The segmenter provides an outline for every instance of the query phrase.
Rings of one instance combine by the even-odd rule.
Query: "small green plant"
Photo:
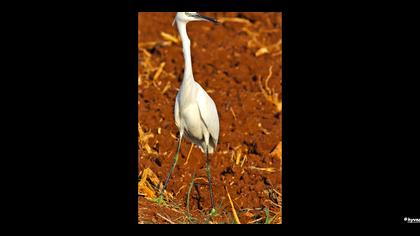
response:
[[[163,199],[163,195],[160,195],[159,197],[152,199],[152,202],[157,203],[159,205],[164,204],[162,205],[167,206],[167,204],[165,200]]]
[[[269,208],[265,208],[265,212],[266,216],[265,224],[270,224],[270,223],[272,220],[273,219],[269,217]]]

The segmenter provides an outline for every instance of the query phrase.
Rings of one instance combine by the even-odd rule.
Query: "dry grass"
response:
[[[276,146],[274,150],[270,153],[270,155],[278,158],[281,160],[282,160],[282,141],[280,141]]]
[[[163,70],[164,65],[165,67],[165,62],[162,62],[158,68],[153,78],[153,82],[155,83],[159,77]]]
[[[232,107],[230,107],[230,110],[235,121],[236,121],[237,118],[235,113]]]
[[[139,43],[138,46],[140,58],[139,63],[139,68],[138,85],[141,86],[144,82],[144,89],[148,89],[151,84],[163,94],[171,88],[171,83],[168,81],[164,88],[160,88],[161,82],[159,79],[161,76],[166,77],[176,78],[175,75],[164,70],[165,62],[157,62],[153,61],[152,54],[148,51],[154,48],[171,46],[173,44],[179,44],[180,40],[176,37],[164,32],[160,32],[163,39],[159,41],[143,42]]]
[[[269,194],[270,201],[271,207],[273,210],[269,212],[273,213],[273,217],[271,217],[270,222],[270,224],[281,224],[282,222],[282,195],[280,192],[273,188],[274,189],[270,189]]]
[[[266,100],[275,105],[277,113],[282,111],[282,102],[279,98],[279,94],[277,93],[275,93],[274,88],[272,89],[269,88],[268,83],[268,82],[272,75],[272,66],[270,66],[269,71],[269,73],[266,79],[265,80],[265,87],[263,87],[261,80],[261,79],[258,80],[259,86],[261,91],[266,99]]]
[[[162,183],[156,175],[151,169],[147,168],[143,170],[142,170],[140,174],[140,180],[138,184],[138,194],[145,197],[146,199],[151,201],[159,195],[162,188],[163,187],[161,183]],[[172,195],[166,191],[162,194],[168,199],[173,199]]]
[[[258,25],[259,24],[256,24],[252,27],[246,26],[242,28],[242,31],[248,34],[251,38],[248,42],[247,46],[251,49],[256,49],[255,54],[256,57],[258,57],[265,54],[271,54],[272,56],[276,56],[281,55],[282,50],[281,48],[282,44],[282,40],[281,39],[275,43],[273,44],[269,44],[266,40],[265,34],[277,31],[276,29],[268,31],[265,31],[261,29]],[[256,28],[259,30],[255,31],[251,30],[251,28]]]
[[[239,165],[242,167],[244,163],[247,158],[247,154],[243,155],[244,152],[245,154],[248,150],[248,148],[240,145],[239,145],[233,148],[231,158],[233,162],[237,165],[241,164]]]
[[[266,54],[271,54],[272,56],[276,56],[281,55],[282,51],[281,46],[282,48],[282,41],[281,39],[275,43],[271,44],[266,41],[267,34],[275,32],[280,32],[280,29],[272,29],[268,30],[261,27],[261,22],[258,21],[254,23],[252,23],[247,19],[236,17],[221,17],[217,19],[220,23],[230,22],[246,24],[242,29],[243,32],[247,33],[250,38],[251,38],[248,42],[247,46],[251,49],[256,49],[255,54],[256,57]],[[268,25],[271,25],[271,21],[267,17]]]
[[[191,154],[194,144],[192,143],[191,142],[191,146],[187,156],[186,160],[184,164],[185,166],[187,164]]]
[[[230,22],[241,23],[245,23],[247,25],[252,25],[252,23],[248,20],[243,18],[233,17],[220,17],[216,20],[219,21],[221,23]]]
[[[179,36],[174,36],[170,34],[163,32],[161,32],[161,36],[167,41],[172,42],[176,44],[180,44],[180,40]]]
[[[226,192],[229,199],[229,201],[231,205],[232,211],[234,218],[236,224],[241,224],[240,222],[234,206],[232,200],[228,191],[226,187],[225,188]]]
[[[272,167],[265,168],[259,167],[251,166],[246,168],[249,168],[247,169],[262,171],[272,172],[276,172],[277,171],[276,169]]]
[[[149,146],[148,140],[154,138],[154,134],[149,130],[148,132],[144,132],[139,122],[138,125],[138,140],[139,148],[143,154],[144,152],[148,154],[158,155],[158,153]]]

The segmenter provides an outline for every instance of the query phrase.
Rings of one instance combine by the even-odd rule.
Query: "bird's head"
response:
[[[191,21],[207,21],[215,23],[219,23],[217,20],[206,16],[201,15],[196,12],[177,12],[177,13],[173,22],[173,25],[176,21],[178,22],[182,22],[186,24],[187,23]]]

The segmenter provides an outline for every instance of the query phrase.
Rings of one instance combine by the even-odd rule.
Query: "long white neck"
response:
[[[185,80],[193,80],[193,76],[192,65],[190,47],[190,41],[188,37],[186,27],[186,23],[177,21],[177,27],[181,37],[183,49],[184,59],[185,63],[184,74],[183,83],[188,81]]]

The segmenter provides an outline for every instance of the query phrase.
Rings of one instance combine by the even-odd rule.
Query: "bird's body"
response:
[[[181,86],[181,88],[176,97],[174,113],[176,125],[181,133],[187,137],[191,142],[195,144],[205,153],[207,147],[209,155],[215,151],[217,145],[219,134],[219,121],[216,106],[214,102],[202,87],[192,78],[191,81],[185,82]],[[191,83],[192,84],[184,85],[187,83]]]
[[[161,195],[166,188],[177,161],[183,136],[185,136],[193,143],[197,145],[206,155],[207,161],[207,171],[212,208],[212,213],[215,213],[213,197],[212,193],[210,167],[210,160],[208,154],[215,153],[219,135],[219,120],[216,106],[214,102],[204,89],[194,80],[192,67],[190,48],[190,41],[187,34],[186,24],[191,21],[205,20],[217,23],[215,19],[200,15],[195,12],[177,12],[174,22],[176,22],[181,38],[185,63],[184,74],[182,83],[176,97],[175,102],[174,111],[175,123],[179,130],[179,138],[177,151],[171,168],[164,185]]]
[[[175,21],[180,34],[183,46],[183,51],[185,63],[184,74],[183,80],[179,91],[176,97],[174,112],[175,120],[177,126],[180,132],[180,136],[185,135],[193,143],[200,147],[201,150],[205,153],[208,147],[208,153],[213,153],[216,148],[219,135],[219,120],[216,106],[214,102],[203,88],[194,80],[192,68],[190,45],[190,41],[187,34],[186,25],[189,21],[200,20],[204,17],[194,13],[187,13],[181,12],[176,15]],[[207,17],[203,19],[210,20]]]

